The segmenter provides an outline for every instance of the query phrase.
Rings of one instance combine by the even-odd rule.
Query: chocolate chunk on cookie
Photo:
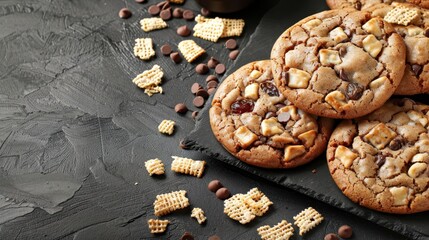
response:
[[[303,111],[291,104],[275,86],[272,74],[270,60],[249,63],[227,77],[219,87],[213,99],[211,108],[209,112],[211,128],[218,141],[233,155],[242,161],[252,165],[268,168],[292,168],[310,162],[325,150],[326,144],[333,127],[333,120],[314,116]]]
[[[312,114],[325,117],[344,119],[350,119],[366,115],[383,105],[395,91],[401,80],[404,72],[406,49],[403,41],[391,25],[379,17],[371,17],[370,13],[357,11],[350,9],[341,9],[322,12],[306,18],[296,24],[285,31],[276,42],[271,53],[271,58],[273,62],[273,73],[276,84],[281,92],[297,107]]]
[[[379,109],[364,117],[354,120],[343,120],[334,131],[329,141],[327,153],[328,166],[331,174],[336,183],[343,193],[353,201],[365,207],[384,212],[404,214],[420,212],[429,210],[429,106],[417,103],[410,99],[392,99]]]

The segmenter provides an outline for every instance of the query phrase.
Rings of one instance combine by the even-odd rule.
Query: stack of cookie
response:
[[[210,123],[215,136],[228,151],[242,161],[255,166],[270,168],[293,168],[309,162],[326,151],[329,168],[335,181],[344,194],[354,201],[368,208],[391,213],[411,213],[429,210],[429,106],[417,103],[408,98],[392,97],[392,95],[411,95],[429,92],[429,11],[414,4],[393,2],[377,4],[373,1],[339,0],[328,0],[328,6],[335,9],[310,16],[300,21],[285,31],[274,44],[271,54],[271,59],[249,63],[227,77],[216,91],[210,110]],[[335,119],[344,119],[337,123]]]

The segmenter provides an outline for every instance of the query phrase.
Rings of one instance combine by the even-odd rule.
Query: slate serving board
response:
[[[241,162],[224,149],[217,141],[210,128],[208,112],[210,104],[206,104],[205,108],[201,112],[195,128],[187,137],[185,142],[191,149],[200,151],[209,156],[232,165],[257,176],[307,195],[385,227],[411,238],[416,239],[429,239],[429,223],[428,212],[408,215],[397,215],[387,214],[369,210],[358,205],[352,202],[346,197],[342,193],[331,178],[326,162],[325,156],[320,157],[309,164],[295,169],[287,170],[273,170],[254,167]],[[270,50],[277,37],[287,28],[299,20],[313,13],[319,12],[328,9],[324,1],[318,1],[304,0],[302,1],[282,1],[265,15],[252,37],[248,45],[242,51],[240,56],[224,77],[246,63],[257,60],[269,59]],[[423,102],[429,103],[424,96],[416,96],[412,98]],[[311,173],[313,169],[317,170],[316,174]]]

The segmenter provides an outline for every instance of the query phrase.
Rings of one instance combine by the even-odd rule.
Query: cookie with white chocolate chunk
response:
[[[328,144],[327,157],[330,172],[337,185],[347,197],[365,207],[384,212],[404,214],[420,212],[429,210],[429,106],[417,103],[410,99],[391,99],[381,108],[366,116],[355,120],[343,120],[334,131]]]
[[[297,107],[307,112],[320,116],[341,119],[350,119],[363,116],[382,106],[396,90],[404,74],[406,49],[400,35],[396,33],[391,25],[379,17],[371,17],[370,13],[356,11],[352,9],[341,9],[321,12],[306,18],[289,28],[278,38],[272,50],[271,55],[274,79],[281,92]]]
[[[333,120],[314,116],[307,113],[297,108],[289,102],[275,86],[272,74],[270,60],[249,63],[227,77],[219,87],[213,99],[211,108],[209,112],[211,127],[216,138],[230,153],[242,161],[252,165],[268,168],[292,168],[310,162],[324,151],[333,126]]]

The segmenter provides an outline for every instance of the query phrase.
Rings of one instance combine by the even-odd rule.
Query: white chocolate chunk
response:
[[[376,36],[377,37],[381,37],[383,33],[381,27],[380,29],[379,20],[375,18],[373,18],[370,20],[361,27],[367,32]]]
[[[350,168],[350,167],[355,159],[358,157],[358,154],[354,152],[348,148],[341,145],[337,147],[337,148],[335,151],[335,158],[339,159],[341,162],[345,167],[346,168]]]
[[[419,154],[414,155],[411,161],[412,163],[423,162],[425,163],[429,163],[429,154],[427,153],[417,153]]]
[[[408,117],[413,121],[417,123],[419,123],[424,127],[428,124],[428,120],[426,116],[420,112],[418,112],[414,110],[411,110],[407,112]]]
[[[320,62],[325,66],[337,65],[341,63],[342,61],[340,58],[338,51],[325,49],[323,49],[319,51],[319,54]]]
[[[286,161],[287,162],[292,160],[293,159],[302,155],[306,152],[305,147],[302,145],[290,145],[286,147],[284,153],[284,161]]]
[[[288,86],[292,88],[307,88],[311,76],[308,72],[294,68],[292,68],[288,70],[289,76]]]
[[[389,190],[393,197],[393,204],[394,206],[398,206],[407,204],[408,193],[408,189],[409,188],[401,186],[403,187],[393,187],[389,188]]]
[[[259,97],[259,84],[257,83],[253,83],[249,85],[245,88],[244,94],[245,98],[248,98],[253,100],[257,100]]]
[[[261,131],[264,136],[271,136],[276,134],[280,134],[284,131],[281,124],[275,119],[277,118],[270,118],[262,121],[261,126]]]
[[[243,126],[242,126],[238,128],[234,133],[239,142],[239,143],[242,148],[246,148],[252,144],[252,143],[258,139],[257,135],[250,131],[247,127]]]
[[[300,139],[303,143],[303,145],[307,148],[308,148],[312,147],[317,136],[317,131],[313,130],[312,130],[305,132],[299,135],[298,134],[298,139]]]
[[[372,57],[376,58],[381,51],[383,46],[381,42],[373,35],[371,34],[372,35],[368,35],[362,42],[364,50],[369,53]]]
[[[249,75],[250,79],[253,79],[254,80],[258,78],[262,75],[262,72],[261,72],[257,70],[253,70]]]
[[[426,163],[417,162],[412,165],[411,166],[408,171],[408,175],[413,178],[417,178],[419,176],[425,171],[427,170],[428,166]]]
[[[388,80],[389,79],[385,76],[383,76],[381,77],[376,79],[372,81],[369,85],[370,89],[373,90],[378,88],[384,85],[385,85],[385,84]]]
[[[341,92],[337,90],[334,91],[326,95],[325,100],[328,104],[329,104],[337,111],[341,111],[345,109],[349,104],[347,102],[346,96]]]
[[[319,19],[314,19],[312,20],[311,20],[303,24],[302,27],[303,28],[308,31],[310,31],[314,28],[320,25],[323,22]]]
[[[341,27],[338,27],[334,29],[329,33],[330,38],[334,40],[334,41],[338,43],[343,41],[347,39],[348,39],[348,37],[346,33],[345,33]]]
[[[378,149],[381,149],[385,147],[391,140],[397,136],[397,133],[392,130],[389,128],[383,123],[379,123],[367,134],[364,136],[364,140],[371,143],[372,145]]]

